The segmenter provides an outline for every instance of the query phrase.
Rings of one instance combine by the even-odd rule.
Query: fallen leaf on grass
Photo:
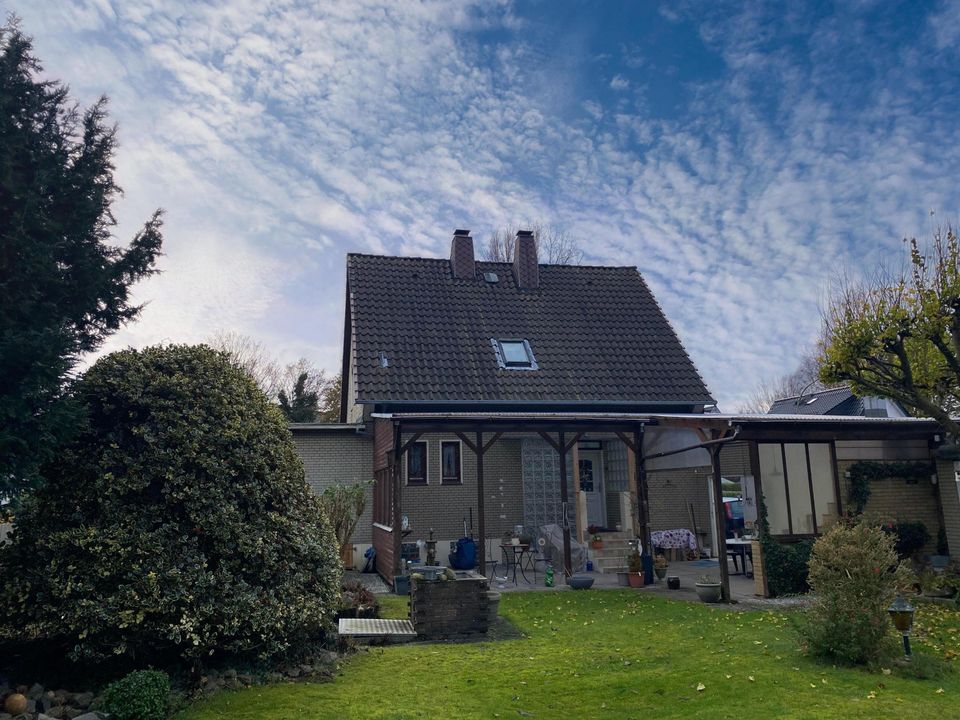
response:
[[[703,692],[706,688],[706,686],[702,683],[698,683],[697,687],[696,688],[698,692]]]

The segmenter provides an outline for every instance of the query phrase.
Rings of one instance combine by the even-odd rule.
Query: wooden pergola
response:
[[[378,569],[389,581],[400,571],[403,533],[393,531],[402,526],[402,465],[405,452],[426,433],[453,433],[474,453],[476,465],[478,533],[485,542],[484,483],[484,456],[505,433],[538,435],[557,451],[559,461],[564,577],[572,576],[571,538],[566,477],[568,454],[585,433],[613,434],[625,444],[633,459],[630,481],[631,505],[643,551],[646,582],[652,582],[652,550],[646,463],[650,459],[696,450],[709,452],[723,601],[730,599],[720,457],[723,446],[734,440],[770,441],[803,439],[880,439],[930,436],[939,429],[934,421],[913,419],[867,418],[840,418],[824,416],[762,416],[707,414],[658,414],[535,412],[527,413],[398,412],[374,414],[374,545],[377,551]],[[664,452],[645,454],[644,439],[647,427],[670,428],[692,431],[700,442]],[[479,554],[480,572],[486,574],[486,551]]]

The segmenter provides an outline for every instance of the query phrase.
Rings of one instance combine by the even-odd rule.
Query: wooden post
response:
[[[572,573],[572,564],[570,531],[568,513],[568,495],[566,479],[566,453],[565,434],[561,430],[558,435],[559,443],[559,465],[561,505],[563,514],[562,519],[564,562],[564,572],[567,583]]]
[[[730,591],[725,530],[725,518],[722,488],[722,477],[720,461],[720,455],[723,445],[715,445],[709,448],[713,481],[714,506],[717,529],[718,558],[720,567],[722,602],[730,603]]]
[[[574,487],[576,537],[579,542],[583,542],[585,526],[584,523],[585,519],[581,505],[585,500],[580,485],[579,458],[579,451],[578,444],[574,444],[571,450],[572,453],[571,458],[572,462]]]
[[[630,500],[630,511],[629,515],[630,529],[634,537],[640,537],[639,520],[639,496],[637,484],[637,454],[632,443],[627,443],[627,438],[621,435],[620,439],[627,448],[628,472],[628,485]]]
[[[653,553],[649,517],[649,507],[647,487],[646,460],[644,456],[644,439],[645,427],[641,423],[638,428],[634,430],[633,442],[636,455],[636,480],[639,509],[639,536],[642,540],[643,550],[641,555],[643,564],[644,584],[653,584]]]
[[[476,448],[475,452],[476,460],[477,490],[478,528],[480,543],[480,547],[479,568],[482,575],[486,576],[486,548],[485,525],[484,494],[484,475],[483,458],[484,452],[483,437],[483,433],[479,431],[476,434]]]

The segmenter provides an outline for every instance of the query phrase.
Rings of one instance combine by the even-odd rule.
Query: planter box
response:
[[[644,586],[644,577],[642,572],[628,572],[628,578],[629,586],[633,588],[639,588]]]
[[[713,583],[707,584],[699,582],[695,584],[697,595],[703,602],[710,603],[717,603],[721,601],[722,597],[722,588],[720,583]]]
[[[458,571],[456,580],[423,580],[411,577],[410,603],[412,624],[418,635],[423,638],[433,639],[477,633],[486,633],[489,627],[490,605],[489,587],[487,578],[472,571]]]

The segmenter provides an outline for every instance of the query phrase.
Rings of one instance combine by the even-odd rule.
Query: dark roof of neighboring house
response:
[[[801,397],[796,396],[776,400],[769,410],[768,414],[830,415],[859,416],[864,415],[863,402],[847,387],[839,387],[834,389],[806,392]]]
[[[538,289],[518,290],[509,263],[476,262],[476,279],[453,279],[450,260],[349,254],[347,259],[348,317],[354,332],[352,352],[356,365],[357,400],[361,402],[600,403],[714,403],[704,383],[640,274],[634,267],[540,265]],[[490,339],[528,339],[538,366],[537,370],[501,369]],[[485,282],[484,272],[496,272],[498,283]],[[381,352],[385,355],[387,366],[382,368]]]

